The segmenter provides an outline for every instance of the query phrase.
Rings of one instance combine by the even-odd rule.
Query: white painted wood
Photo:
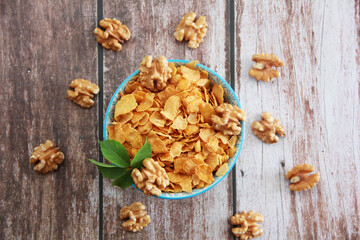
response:
[[[348,1],[295,1],[291,2],[273,1],[270,5],[259,1],[242,1],[236,3],[236,90],[248,117],[246,139],[240,161],[237,165],[237,211],[252,210],[261,212],[265,217],[263,225],[265,239],[359,239],[359,220],[360,170],[359,145],[360,125],[358,119],[360,111],[359,104],[359,86],[360,82],[359,61],[359,3]],[[248,71],[252,64],[251,57],[253,53],[268,52],[274,53],[285,62],[285,67],[281,69],[282,77],[269,83],[259,82],[248,76]],[[287,136],[276,144],[264,144],[252,134],[250,127],[251,122],[259,119],[262,111],[270,111],[284,123]],[[312,164],[321,175],[321,181],[316,187],[305,192],[291,192],[288,188],[288,181],[284,178],[285,173],[295,165],[305,163]]]

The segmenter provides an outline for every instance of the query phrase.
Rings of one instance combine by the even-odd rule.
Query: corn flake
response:
[[[197,60],[193,61],[192,61],[186,64],[185,66],[193,70],[197,70],[196,65],[200,62]]]
[[[192,113],[188,115],[187,120],[190,124],[197,124],[198,122],[198,118],[196,113]]]
[[[169,174],[168,172],[169,180],[174,184],[178,184],[184,192],[185,191],[191,193],[192,191],[192,176],[184,175],[185,174],[174,173],[170,172]]]
[[[120,123],[123,124],[127,123],[129,121],[133,118],[133,114],[132,112],[128,112],[128,113],[117,115],[116,119],[115,120]]]
[[[165,144],[154,132],[155,131],[150,131],[148,135],[147,134],[147,139],[150,144],[152,148],[153,153],[167,153],[168,151],[168,150]]]
[[[213,89],[212,87],[212,92],[215,98],[218,105],[222,104],[224,100],[224,96],[223,98],[224,91],[222,86],[217,84],[214,84]]]
[[[200,79],[200,72],[197,70],[191,69],[185,66],[181,66],[181,73],[183,77],[191,81],[191,82],[195,82]]]
[[[219,143],[218,139],[212,136],[212,137],[209,138],[207,143],[204,146],[204,148],[210,152],[217,152],[217,151],[219,147]]]
[[[191,175],[195,173],[195,169],[200,165],[204,164],[204,161],[200,159],[196,158],[187,158],[184,162],[182,166],[183,168],[183,170],[186,174]]]
[[[205,79],[201,78],[202,79],[199,79],[196,83],[197,86],[201,87],[205,87],[205,89],[209,88],[210,82],[210,80],[209,79]]]
[[[215,113],[214,107],[209,103],[207,103],[203,102],[200,106],[200,112],[203,117],[204,117],[204,121],[209,123],[212,115]]]
[[[181,116],[177,116],[172,125],[171,124],[171,128],[181,130],[185,130],[188,124],[186,120]]]
[[[126,124],[122,126],[122,128],[124,133],[125,139],[126,142],[130,143],[130,144],[132,147],[140,149],[142,147],[143,143],[143,139],[139,132],[140,131],[138,131],[132,127],[131,126],[130,124]]]
[[[174,121],[174,120],[177,115],[179,111],[180,105],[181,107],[181,102],[179,97],[177,96],[172,96],[165,102],[164,111],[161,111],[161,114],[166,118],[172,121]]]
[[[183,101],[183,103],[186,107],[186,111],[189,113],[198,113],[203,102],[201,98],[197,96],[189,95],[191,96],[186,97]]]
[[[125,114],[130,112],[137,107],[138,104],[137,103],[135,98],[133,94],[128,94],[130,95],[126,95],[122,96],[115,106],[115,112],[114,117],[116,120],[118,116],[122,114]]]
[[[201,144],[200,140],[197,140],[194,146],[196,152],[201,152]]]
[[[174,158],[175,157],[177,157],[181,155],[183,144],[182,142],[175,142],[171,145],[170,152],[170,156]]]
[[[176,89],[174,85],[168,85],[164,90],[158,93],[157,92],[157,96],[159,100],[162,104],[165,103],[168,98],[172,96],[177,94],[178,92],[177,93]]]
[[[160,161],[166,163],[164,164],[169,164],[173,163],[174,158],[169,154],[171,153],[161,153],[163,154],[158,154],[158,157]]]
[[[210,138],[210,137],[215,136],[215,131],[213,129],[209,128],[203,128],[205,129],[201,129],[199,135],[200,139],[205,142],[208,142]]]
[[[207,163],[210,167],[213,172],[220,163],[220,160],[218,156],[218,154],[214,153],[210,153],[207,157],[205,161],[205,163]]]
[[[185,130],[184,131],[185,134],[189,136],[189,135],[193,135],[199,132],[199,128],[200,129],[198,125],[194,125],[188,124]]]
[[[137,111],[139,112],[147,110],[153,106],[154,99],[155,95],[154,93],[146,93],[141,102],[137,107],[136,110]]]
[[[179,74],[174,75],[170,80],[170,83],[173,84],[177,84],[182,78],[183,77]]]
[[[208,72],[204,70],[203,69],[200,73],[200,78],[203,79],[208,79]]]
[[[226,163],[224,163],[224,164],[220,166],[220,167],[217,171],[215,175],[218,176],[223,176],[228,172],[229,168],[228,164]]]
[[[177,92],[178,91],[181,91],[188,90],[190,86],[190,84],[191,84],[189,79],[185,78],[181,78],[180,82],[179,80],[176,87]]]
[[[147,121],[147,123],[141,126],[138,126],[138,129],[139,133],[143,135],[148,134],[151,129],[152,129],[153,125],[150,121]]]
[[[150,122],[156,126],[159,127],[164,127],[165,125],[165,121],[162,117],[162,114],[159,112],[155,111],[155,113],[154,111],[150,117]]]
[[[133,112],[133,115],[131,119],[131,122],[134,123],[138,122],[145,117],[146,113],[148,116],[148,113],[144,112]]]
[[[217,132],[215,135],[215,137],[219,139],[224,145],[227,145],[229,142],[229,136],[224,134],[221,132]]]
[[[140,86],[142,85],[138,82],[134,80],[133,80],[129,82],[125,88],[125,93],[129,94],[133,92]]]
[[[229,144],[228,144],[230,148],[235,147],[236,143],[238,139],[237,136],[232,136],[229,141]]]
[[[212,171],[209,165],[205,164],[200,164],[202,165],[197,166],[195,170],[195,174],[198,176],[201,181],[205,181],[204,182],[209,184],[213,182],[214,181],[214,177],[213,176]]]
[[[123,144],[125,142],[125,138],[124,133],[122,128],[122,124],[117,123],[113,123],[113,125],[109,125],[107,128],[107,130],[109,134],[109,139],[112,139],[118,141]]]
[[[172,73],[172,76],[176,75],[177,71],[177,69],[174,63],[170,62],[168,65],[172,70],[171,75]]]

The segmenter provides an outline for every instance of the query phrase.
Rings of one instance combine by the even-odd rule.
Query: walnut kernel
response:
[[[75,90],[68,90],[67,92],[68,98],[77,104],[84,108],[89,108],[93,106],[95,102],[91,99],[94,97],[94,94],[98,94],[100,90],[98,86],[85,79],[73,79],[69,86]]]
[[[155,58],[151,58],[153,57],[148,55],[143,58],[141,63],[139,76],[136,80],[141,83],[141,85],[154,92],[160,91],[166,87],[168,81],[171,77],[172,69],[169,67],[167,59],[163,56],[160,56],[159,59]]]
[[[321,174],[317,173],[311,175],[307,175],[310,173],[314,171],[314,167],[310,165],[305,163],[304,165],[297,165],[292,169],[287,172],[286,177],[288,179],[290,179],[290,187],[289,185],[290,190],[295,191],[306,190],[312,188],[316,185],[316,183],[320,181],[320,175]]]
[[[283,67],[283,63],[276,55],[267,53],[259,53],[261,54],[257,54],[253,55],[252,60],[256,62],[253,66],[254,67],[249,70],[249,75],[256,78],[258,80],[266,81],[267,82],[274,79],[274,78],[278,78],[280,76],[280,72],[272,68],[273,67]]]
[[[285,136],[284,127],[280,124],[279,119],[274,118],[271,113],[267,112],[265,112],[260,116],[262,116],[262,120],[260,122],[256,121],[253,122],[251,126],[253,133],[260,139],[264,142],[267,143],[274,143],[278,142],[278,137],[276,134],[283,137]]]
[[[122,24],[119,20],[115,19],[107,18],[106,19],[102,19],[99,24],[105,31],[98,27],[94,30],[94,35],[95,33],[98,43],[100,44],[106,49],[110,49],[114,51],[119,51],[123,48],[122,47],[121,43],[130,39],[131,33],[127,26]]]
[[[184,16],[177,27],[176,31],[174,35],[175,39],[179,41],[183,41],[185,38],[185,41],[189,41],[187,45],[191,48],[198,48],[200,43],[202,43],[207,31],[207,28],[206,17],[201,15],[195,23],[196,14],[194,12],[190,12],[186,14]]]
[[[169,184],[169,178],[164,168],[161,167],[158,162],[156,162],[151,158],[147,158],[142,163],[144,167],[141,169],[141,173],[136,167],[132,172],[131,175],[137,188],[141,190],[147,195],[153,195],[157,196],[161,195],[161,191],[165,189]]]
[[[232,232],[236,237],[240,237],[241,240],[245,240],[261,236],[263,232],[263,231],[260,227],[260,225],[256,223],[259,222],[263,222],[264,220],[263,216],[259,213],[253,211],[249,211],[249,212],[244,211],[240,214],[236,214],[230,218],[230,223],[235,226],[240,226],[232,228]]]
[[[126,206],[121,209],[120,214],[120,218],[122,219],[129,219],[123,223],[122,226],[127,230],[133,232],[137,232],[141,230],[149,224],[151,220],[149,215],[147,213],[146,208],[142,203],[138,202],[133,202],[130,206]]]
[[[241,121],[244,121],[246,118],[246,113],[238,107],[237,106],[226,103],[222,103],[222,104],[216,107],[215,110],[215,115],[214,113],[211,117],[211,121],[214,129],[222,132],[223,134],[228,135],[236,135],[240,134],[241,130]]]
[[[34,170],[39,171],[37,172],[45,173],[56,170],[57,169],[59,164],[63,162],[64,158],[64,154],[58,150],[60,148],[56,148],[54,143],[50,140],[46,140],[46,142],[34,148],[34,151],[31,156],[29,161],[31,164],[35,163]]]

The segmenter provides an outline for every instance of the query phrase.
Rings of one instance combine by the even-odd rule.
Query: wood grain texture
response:
[[[0,227],[0,239],[98,239],[98,206],[99,202],[97,170],[87,163],[86,157],[98,158],[98,151],[96,142],[98,137],[97,107],[88,110],[80,108],[66,98],[66,91],[71,80],[75,78],[85,78],[97,83],[96,74],[97,43],[93,40],[92,32],[96,24],[96,4],[92,1],[60,1],[13,1],[1,0],[0,5],[0,103],[0,111],[2,115],[0,119]],[[47,139],[52,139],[65,155],[65,159],[57,171],[44,175],[37,173],[28,162],[34,147]]]
[[[106,107],[113,93],[125,78],[139,68],[142,58],[146,55],[158,56],[163,55],[169,59],[175,59],[198,60],[203,64],[213,69],[226,78],[228,78],[228,72],[227,65],[229,56],[228,49],[228,37],[227,6],[227,1],[127,1],[113,0],[104,2],[104,17],[116,17],[129,27],[132,33],[131,39],[125,43],[121,52],[116,53],[109,51],[105,52],[104,98]],[[228,219],[232,214],[232,190],[231,175],[211,190],[199,196],[190,199],[170,201],[147,196],[134,189],[123,190],[111,186],[110,181],[104,179],[104,239],[233,239],[228,224]],[[194,50],[190,49],[185,42],[180,43],[174,39],[173,34],[180,20],[184,14],[191,11],[206,16],[209,26],[207,35],[198,49]],[[119,213],[122,206],[130,204],[135,201],[140,201],[147,206],[152,222],[142,231],[136,234],[126,232],[120,225]]]
[[[359,183],[360,171],[359,144],[360,124],[358,120],[360,111],[359,32],[359,1],[274,1],[270,4],[264,4],[259,1],[239,1],[236,5],[236,90],[248,115],[246,141],[236,171],[238,176],[236,189],[238,210],[253,210],[261,212],[265,218],[263,225],[265,239],[360,239],[359,227],[360,187]],[[285,61],[285,67],[280,70],[282,75],[279,79],[269,83],[259,82],[248,76],[248,71],[252,64],[251,59],[252,53],[269,52],[274,53]],[[251,133],[250,125],[252,121],[258,120],[262,111],[269,111],[279,118],[285,126],[287,136],[274,145],[264,144]],[[321,181],[315,188],[304,192],[290,192],[284,174],[295,165],[305,163],[312,164],[321,175]]]
[[[359,0],[335,1],[331,0],[311,1],[235,1],[235,19],[230,19],[230,1],[164,1],[128,1],[120,0],[104,1],[104,17],[117,17],[132,30],[131,40],[125,43],[121,52],[104,51],[104,56],[98,56],[98,46],[92,32],[97,25],[97,2],[93,0],[38,1],[0,0],[0,110],[3,114],[0,118],[0,239],[225,239],[233,239],[228,221],[234,211],[253,210],[261,212],[265,218],[263,239],[360,239],[360,80],[360,29]],[[237,178],[235,187],[231,174],[213,189],[199,196],[190,199],[170,201],[146,196],[134,189],[122,190],[113,186],[105,178],[103,186],[103,199],[99,199],[99,174],[95,167],[87,162],[86,158],[99,159],[98,132],[101,125],[99,111],[105,111],[112,94],[125,78],[138,69],[142,58],[148,54],[156,56],[163,55],[170,59],[197,60],[216,71],[230,82],[230,22],[235,22],[235,89],[248,116],[244,148],[235,169]],[[66,89],[73,78],[85,78],[98,83],[97,57],[104,57],[103,108],[99,110],[98,96],[92,109],[83,109],[66,99]],[[206,16],[209,27],[205,41],[195,50],[190,49],[185,42],[179,43],[172,37],[181,16],[190,11]],[[34,171],[28,161],[34,147],[51,138],[65,154],[65,160],[56,172],[42,175]],[[248,76],[252,54],[271,51],[285,61],[281,78],[269,83],[258,82]],[[262,111],[269,111],[279,118],[285,126],[287,136],[276,144],[264,144],[251,133],[250,122],[259,119]],[[315,188],[304,192],[290,193],[284,174],[295,165],[306,162],[312,164],[321,175],[321,181]],[[124,232],[119,217],[120,208],[135,201],[144,202],[153,222],[138,234]],[[99,218],[103,218],[103,226],[99,225]]]

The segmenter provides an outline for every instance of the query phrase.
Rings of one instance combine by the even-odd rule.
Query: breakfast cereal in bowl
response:
[[[194,61],[176,60],[168,60],[164,57],[154,58],[150,56],[145,56],[140,65],[140,69],[129,76],[118,88],[110,101],[106,114],[104,124],[104,140],[112,139],[121,143],[125,148],[130,158],[133,158],[146,141],[150,144],[152,149],[151,158],[144,160],[142,169],[132,173],[135,185],[146,194],[168,199],[180,199],[195,196],[204,192],[216,185],[230,172],[239,156],[244,139],[244,121],[247,115],[241,108],[238,98],[227,82],[212,70]]]

